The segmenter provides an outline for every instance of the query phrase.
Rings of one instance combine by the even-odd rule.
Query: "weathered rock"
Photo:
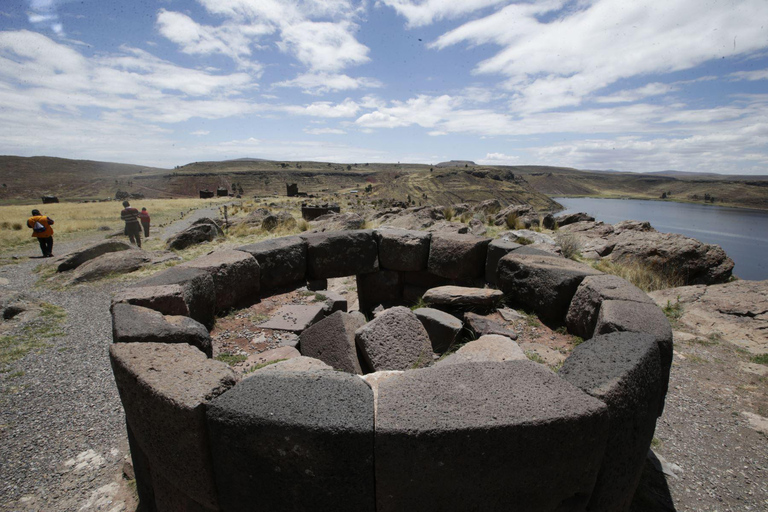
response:
[[[501,363],[466,363],[406,372],[398,378],[382,382],[379,388],[375,449],[377,511],[428,510],[522,510],[526,511],[583,510],[589,497],[601,463],[608,426],[607,408],[604,404],[564,381],[547,369],[529,361],[508,361]],[[490,400],[481,400],[477,397],[494,397]]]
[[[261,228],[266,231],[272,231],[278,228],[289,229],[295,228],[297,224],[296,219],[288,212],[276,212],[278,213],[267,215],[262,221]]]
[[[208,508],[218,509],[217,495],[210,457],[211,450],[206,425],[206,404],[235,384],[236,376],[224,363],[209,359],[195,347],[184,344],[144,343],[118,343],[110,345],[110,357],[117,386],[126,415],[126,419],[135,440],[146,457],[153,481],[156,474],[161,474],[186,495]]]
[[[243,251],[227,249],[213,252],[182,264],[183,267],[197,268],[205,271],[212,276],[216,300],[216,311],[224,311],[248,299],[255,299],[259,298],[260,280],[260,268],[258,263],[252,255]]]
[[[266,366],[257,370],[252,373],[247,375],[246,378],[251,376],[253,373],[267,371],[295,371],[299,372],[319,370],[332,370],[332,367],[321,361],[310,357],[302,356],[297,356],[278,362]]]
[[[213,279],[206,271],[195,268],[177,266],[165,270],[131,285],[125,293],[117,295],[122,298],[116,302],[129,302],[129,303],[157,310],[164,314],[187,315],[201,323],[210,329],[213,325],[216,300],[214,289]],[[179,295],[179,291],[168,285],[177,285],[181,287],[181,297],[186,307],[186,312],[177,308],[179,302],[174,298]],[[153,288],[153,290],[139,290],[139,288]]]
[[[485,200],[478,204],[473,206],[471,210],[475,212],[480,212],[485,215],[493,215],[499,212],[501,208],[501,203],[496,199],[488,199],[490,200]]]
[[[133,272],[139,269],[151,261],[151,256],[146,252],[139,250],[127,250],[129,251],[110,252],[89,260],[76,268],[71,275],[69,282],[71,284],[75,284],[94,281],[109,276]]]
[[[325,309],[323,304],[310,304],[308,305],[285,305],[280,307],[269,320],[263,323],[259,324],[259,328],[268,329],[284,330],[299,333],[324,317]]]
[[[628,510],[638,484],[646,457],[655,429],[657,409],[654,405],[663,401],[662,373],[658,345],[651,335],[631,333],[615,333],[596,337],[576,347],[559,372],[560,377],[607,404],[610,419],[607,446],[599,474],[588,506],[588,510]]]
[[[264,219],[273,214],[268,209],[264,208],[259,208],[250,212],[246,216],[239,220],[232,223],[245,224],[257,227],[261,227]]]
[[[550,213],[548,213],[542,217],[542,226],[546,229],[553,230],[556,226],[556,222],[553,215]]]
[[[473,333],[478,336],[493,335],[500,335],[515,340],[517,339],[517,333],[507,327],[494,319],[471,312],[465,312],[464,319],[467,325]]]
[[[378,245],[380,266],[384,269],[399,271],[421,271],[426,269],[429,253],[431,234],[420,231],[415,231],[392,229],[377,229],[375,234]]]
[[[375,272],[379,270],[378,257],[378,249],[372,230],[354,230],[350,231],[310,234],[302,236],[307,242],[307,272],[309,278],[327,278],[338,277]]]
[[[484,276],[484,267],[487,254],[487,248],[491,240],[487,238],[483,238],[472,235],[457,235],[447,236],[434,234],[431,241],[428,262],[428,269],[430,273],[450,279],[470,279]]]
[[[303,282],[305,278],[307,265],[307,244],[301,237],[295,236],[285,237],[262,241],[254,244],[238,247],[237,250],[244,251],[253,255],[259,264],[260,268],[260,279],[261,287],[265,289],[272,289],[293,284],[297,282]]]
[[[445,236],[468,234],[469,232],[469,227],[463,223],[457,222],[439,221],[426,229],[426,231],[432,234],[439,234]]]
[[[371,371],[392,370],[403,370],[415,367],[424,367],[432,361],[432,351],[428,334],[415,314],[406,307],[394,307],[385,311],[356,331],[356,343],[367,366]]]
[[[100,241],[80,249],[73,253],[68,255],[58,264],[57,271],[62,272],[74,269],[86,262],[107,253],[122,251],[133,249],[133,246],[125,242],[112,240]]]
[[[529,360],[520,346],[507,336],[491,334],[482,336],[475,340],[468,343],[463,346],[456,352],[437,362],[435,366],[440,366],[473,362],[500,362],[518,360],[525,361]]]
[[[373,462],[374,419],[372,390],[359,378],[346,373],[323,370],[304,372],[259,370],[213,401],[208,410],[208,425],[211,436],[213,461],[217,477],[216,482],[222,510],[251,510],[255,507],[266,510],[321,510],[371,512],[375,509],[374,470]]]
[[[544,361],[542,363],[552,368],[559,367],[566,360],[566,356],[559,351],[540,343],[526,343],[520,342],[519,346],[529,358],[538,362]]]
[[[301,334],[300,343],[302,355],[320,360],[337,370],[358,374],[363,373],[357,354],[357,350],[355,342],[355,331],[365,324],[365,320],[358,316],[338,311],[311,326]]]
[[[554,247],[556,244],[555,239],[550,235],[526,229],[520,229],[516,230],[508,231],[499,234],[499,238],[509,240],[513,242],[516,242],[521,239],[526,239],[534,244],[546,244]]]
[[[455,286],[448,285],[430,289],[423,295],[424,302],[431,305],[461,307],[477,306],[488,307],[492,306],[502,299],[504,295],[503,291],[487,288],[475,288]]]
[[[224,234],[220,227],[212,219],[199,219],[188,228],[174,235],[167,240],[166,247],[170,250],[182,250],[190,246],[205,242],[213,241],[217,238],[223,238]]]
[[[449,314],[439,310],[431,308],[418,308],[413,311],[416,316],[424,327],[429,337],[432,346],[432,350],[437,353],[443,353],[451,347],[456,340],[463,326],[461,320]]]
[[[363,229],[366,223],[365,218],[358,214],[353,212],[347,212],[343,213],[330,213],[319,217],[312,221],[311,226],[314,232],[342,231],[347,230],[359,230]]]
[[[523,246],[508,239],[500,238],[491,241],[488,247],[485,268],[485,281],[491,284],[496,284],[496,275],[498,262],[503,256]]]
[[[294,347],[285,346],[250,355],[244,364],[245,370],[247,372],[258,365],[266,364],[284,360],[301,357],[301,353]]]
[[[587,276],[579,286],[570,304],[566,319],[566,324],[570,332],[585,339],[592,338],[600,307],[604,300],[624,300],[645,303],[652,303],[652,299],[641,290],[620,277],[612,275]]]
[[[580,213],[563,214],[556,216],[554,220],[556,221],[557,225],[561,227],[578,222],[591,221],[595,221],[594,217],[582,212],[578,212]]]
[[[586,265],[555,256],[522,255],[515,251],[502,258],[499,262],[497,276],[499,286],[509,298],[521,306],[533,309],[543,321],[555,324],[564,322],[569,305],[581,281],[589,275],[600,275],[600,272]]]
[[[165,315],[154,310],[125,303],[116,303],[111,306],[113,341],[117,343],[185,343],[198,348],[210,358],[212,350],[210,336],[205,326],[186,316]]]
[[[360,378],[372,389],[374,400],[374,416],[377,412],[378,390],[382,382],[396,378],[404,373],[403,371],[393,370],[386,370],[377,372],[369,373],[365,375],[361,375]]]
[[[438,221],[446,219],[441,207],[420,207],[409,208],[402,210],[398,209],[386,214],[379,218],[382,226],[411,230],[423,230],[433,225]]]
[[[365,274],[358,274],[356,278],[359,304],[362,311],[370,311],[378,305],[387,305],[387,306],[401,302],[402,294],[402,285],[399,271],[382,270],[381,271]]]
[[[510,227],[515,227],[516,220],[520,218],[532,215],[535,213],[532,207],[525,205],[510,205],[497,213],[494,220],[494,224],[498,226],[506,225]]]

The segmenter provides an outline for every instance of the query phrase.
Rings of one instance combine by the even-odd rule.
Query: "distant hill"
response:
[[[446,162],[442,162],[435,165],[435,167],[441,168],[452,167],[461,167],[474,166],[478,165],[472,161],[462,160],[451,160]]]

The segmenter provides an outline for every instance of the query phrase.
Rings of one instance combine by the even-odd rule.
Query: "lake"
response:
[[[735,264],[733,273],[741,279],[754,280],[768,280],[768,211],[753,210],[663,201],[582,198],[559,198],[552,198],[567,208],[563,213],[586,212],[597,220],[612,224],[625,220],[649,221],[654,228],[660,232],[677,233],[711,244],[720,245],[733,260]]]

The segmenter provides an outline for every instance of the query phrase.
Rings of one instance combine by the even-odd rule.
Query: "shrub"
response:
[[[518,229],[519,223],[517,214],[513,212],[513,213],[508,214],[506,218],[506,224],[509,229]]]
[[[451,221],[455,215],[455,210],[451,207],[447,207],[443,209],[443,213],[447,221]]]
[[[558,232],[555,237],[556,244],[560,249],[563,256],[570,259],[576,259],[580,256],[580,252],[582,247],[578,237],[572,233],[562,233]]]
[[[635,259],[622,259],[620,262],[604,259],[591,263],[592,267],[606,273],[616,275],[625,279],[646,292],[656,291],[661,289],[672,288],[684,285],[684,280],[679,274],[672,270],[664,268],[658,268],[644,263]]]
[[[534,243],[532,239],[524,237],[518,237],[515,241],[515,243],[517,243],[521,245],[530,245]]]
[[[13,223],[12,225],[12,229],[16,231],[18,231],[22,230],[22,225],[19,223]]]

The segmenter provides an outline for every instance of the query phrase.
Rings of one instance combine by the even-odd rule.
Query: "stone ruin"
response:
[[[145,510],[289,510],[382,511],[511,510],[540,511],[627,510],[635,492],[658,418],[663,409],[672,357],[672,331],[662,311],[641,291],[622,279],[566,259],[506,241],[466,235],[444,235],[413,231],[383,229],[319,233],[273,239],[208,255],[161,272],[122,291],[111,303],[114,342],[109,349],[112,367],[124,409],[139,496]],[[273,293],[328,278],[356,275],[361,306],[396,305],[440,287],[453,288],[489,281],[500,290],[475,290],[475,296],[498,297],[535,312],[545,323],[560,324],[587,340],[575,348],[558,373],[507,350],[503,356],[488,347],[517,345],[507,337],[482,336],[479,350],[458,352],[427,368],[420,357],[429,348],[431,334],[408,308],[391,307],[368,322],[358,313],[334,312],[303,332],[298,344],[305,355],[267,366],[242,377],[222,362],[211,359],[210,329],[217,313]]]
[[[340,213],[340,206],[334,203],[316,204],[308,204],[304,203],[301,207],[302,218],[308,221],[311,221],[317,218],[330,213]]]

